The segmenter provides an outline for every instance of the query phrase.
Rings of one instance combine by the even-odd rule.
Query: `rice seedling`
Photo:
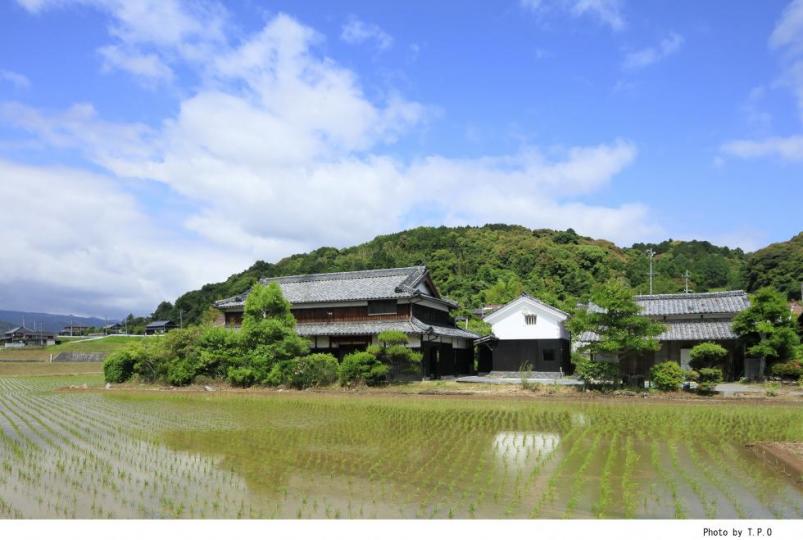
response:
[[[62,392],[55,389],[75,383],[101,384],[93,374],[76,377],[0,377],[0,517],[180,517],[309,518],[428,517],[625,516],[684,515],[695,512],[698,505],[709,518],[723,515],[800,517],[801,495],[785,478],[758,464],[741,447],[752,440],[803,440],[803,412],[794,407],[747,407],[558,403],[551,402],[304,395],[299,394],[258,396],[120,392]],[[701,504],[685,506],[683,490],[691,490]],[[640,508],[638,495],[654,485],[648,504]]]

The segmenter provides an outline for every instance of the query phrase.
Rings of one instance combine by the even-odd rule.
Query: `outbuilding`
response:
[[[178,327],[173,321],[167,320],[161,320],[157,321],[154,321],[146,325],[145,330],[145,334],[147,335],[164,334],[171,330],[172,330]]]
[[[492,333],[477,341],[478,347],[478,372],[507,372],[518,371],[523,368],[538,372],[558,374],[571,372],[570,351],[570,335],[564,324],[570,315],[527,294],[521,296],[502,306],[485,316],[483,320],[492,327]]]

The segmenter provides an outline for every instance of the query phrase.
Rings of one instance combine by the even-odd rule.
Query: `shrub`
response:
[[[780,384],[776,382],[770,382],[765,384],[765,393],[767,397],[774,397],[779,395],[780,388]]]
[[[389,368],[385,365],[372,354],[365,352],[355,352],[345,356],[343,360],[337,369],[337,377],[341,385],[348,386],[357,384],[378,385],[386,382]]]
[[[650,376],[652,384],[661,391],[675,391],[684,382],[684,373],[679,364],[673,361],[667,361],[654,365],[650,371]]]
[[[173,386],[185,386],[191,384],[196,375],[196,369],[189,359],[178,359],[168,365],[167,370],[166,379],[168,383]]]
[[[575,375],[585,383],[592,386],[601,386],[618,385],[621,380],[618,363],[609,362],[600,360],[594,360],[583,355],[574,355],[573,360],[575,364]]]
[[[378,334],[377,338],[379,342],[380,342],[387,346],[398,345],[408,345],[408,339],[407,334],[401,331],[393,330],[387,330]]]
[[[695,382],[699,382],[700,378],[700,372],[696,370],[687,370],[689,371],[685,371],[685,377],[687,381]]]
[[[694,369],[709,368],[722,365],[728,354],[727,349],[716,343],[707,342],[701,343],[693,347],[690,352],[690,364]]]
[[[721,369],[717,368],[704,368],[699,370],[699,381],[702,383],[721,383],[723,379],[723,374]]]
[[[232,385],[244,387],[252,386],[256,381],[256,373],[252,368],[246,367],[233,367],[228,369],[227,374],[227,379]]]
[[[136,358],[131,349],[126,349],[113,352],[106,358],[103,365],[104,375],[106,382],[115,383],[121,383],[130,379],[133,374],[133,370]]]
[[[722,382],[723,378],[722,370],[718,368],[703,368],[699,370],[699,377],[698,392],[704,394],[711,394],[714,392],[716,385]]]
[[[271,386],[285,385],[300,389],[312,387],[325,386],[332,384],[337,380],[337,374],[338,364],[336,358],[330,354],[316,353],[288,361],[279,362],[274,365],[264,382]]]
[[[770,371],[772,375],[786,379],[795,380],[803,376],[803,362],[796,360],[782,363],[777,363],[771,366]]]

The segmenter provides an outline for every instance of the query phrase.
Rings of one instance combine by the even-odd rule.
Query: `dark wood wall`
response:
[[[454,321],[448,312],[415,304],[412,307],[412,315],[425,323],[430,324],[448,326],[454,326]]]
[[[298,323],[346,322],[388,320],[392,321],[399,320],[406,320],[410,318],[410,304],[397,304],[395,313],[369,314],[367,306],[332,307],[322,308],[294,308],[290,310]],[[243,312],[225,312],[225,325],[238,327],[242,324]]]
[[[529,363],[531,371],[557,371],[561,369],[566,373],[570,373],[572,369],[570,361],[570,341],[563,339],[533,339],[529,340],[499,340],[492,351],[492,371],[519,371],[524,363]],[[544,351],[554,350],[555,364],[544,364]]]
[[[402,320],[409,319],[410,315],[410,304],[396,304],[396,313],[389,313],[369,315],[367,306],[336,307],[326,308],[295,308],[291,310],[298,323],[325,322],[352,321],[393,320]]]

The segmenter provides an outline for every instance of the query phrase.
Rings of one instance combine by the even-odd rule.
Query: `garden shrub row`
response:
[[[258,285],[253,288],[245,304],[243,324],[240,332],[213,326],[198,326],[171,331],[164,336],[150,339],[109,355],[103,365],[107,382],[122,383],[134,377],[145,382],[162,382],[175,386],[190,385],[200,377],[227,381],[233,385],[247,387],[255,384],[299,388],[326,386],[338,382],[347,387],[360,384],[375,385],[387,382],[391,375],[391,367],[398,365],[414,365],[420,362],[421,356],[407,347],[407,336],[402,332],[384,332],[378,336],[383,345],[371,345],[367,351],[348,354],[340,365],[332,354],[310,353],[308,341],[297,334],[289,303],[283,298],[279,285],[271,284],[266,286]]]

